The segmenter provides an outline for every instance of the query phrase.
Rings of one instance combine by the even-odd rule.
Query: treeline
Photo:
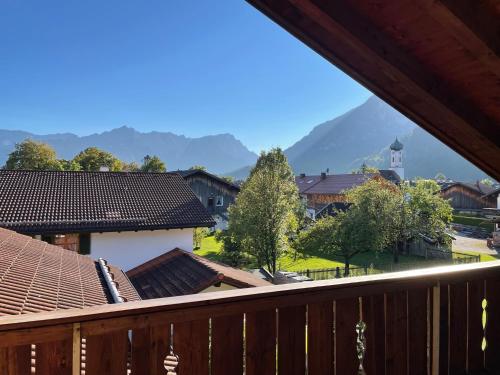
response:
[[[396,185],[380,177],[373,178],[359,186],[344,192],[346,200],[351,205],[344,211],[336,212],[334,216],[311,220],[306,217],[305,202],[300,198],[293,173],[284,154],[281,149],[273,149],[261,154],[249,177],[241,186],[241,190],[234,204],[229,207],[229,223],[227,231],[218,233],[218,239],[223,243],[222,254],[225,261],[235,266],[244,266],[248,255],[257,261],[258,266],[264,266],[274,274],[278,269],[279,260],[288,253],[309,256],[320,254],[338,256],[344,258],[345,274],[348,275],[351,261],[357,254],[371,252],[375,255],[384,252],[391,252],[395,263],[399,262],[399,254],[405,254],[407,244],[423,235],[443,244],[449,244],[450,238],[446,233],[446,226],[451,222],[452,210],[450,204],[439,195],[439,185],[431,180],[418,180],[411,184]]]
[[[102,168],[106,168],[110,171],[145,172],[166,172],[166,165],[159,157],[155,156],[146,155],[143,159],[141,164],[134,162],[128,163],[119,159],[111,153],[100,149],[96,147],[90,147],[80,152],[72,160],[58,159],[55,151],[50,145],[29,139],[16,144],[14,151],[10,153],[3,169],[18,170],[22,170],[85,171],[98,171]]]

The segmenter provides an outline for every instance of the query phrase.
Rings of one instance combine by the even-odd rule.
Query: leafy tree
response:
[[[120,171],[122,168],[122,162],[110,153],[102,150],[96,147],[90,147],[76,155],[73,161],[79,164],[84,171],[99,171],[101,167],[108,167],[110,171]]]
[[[166,172],[166,166],[164,162],[157,156],[154,156],[146,155],[143,160],[143,163],[140,169],[143,172]]]
[[[198,170],[205,171],[208,169],[204,166],[200,165],[194,165],[189,168],[189,170]]]
[[[55,150],[47,144],[29,139],[28,139],[16,144],[14,151],[10,153],[5,166],[6,169],[22,170],[62,170],[62,165],[57,159]]]
[[[329,216],[320,219],[308,229],[300,233],[295,245],[300,252],[307,253],[318,251],[324,254],[341,256],[344,260],[344,276],[349,275],[350,262],[353,257],[358,254],[374,250],[375,239],[379,235],[377,223],[372,221],[359,207],[353,207],[347,211],[338,213],[335,217]]]
[[[141,166],[136,162],[132,162],[128,163],[122,163],[122,171],[127,172],[138,172],[141,170]]]
[[[201,246],[202,240],[207,236],[209,232],[207,228],[195,228],[193,232],[193,243],[194,249],[199,249]]]
[[[351,172],[357,174],[374,173],[379,173],[379,169],[375,167],[371,166],[369,166],[365,163],[363,163],[359,169],[355,170],[354,170]]]
[[[233,184],[235,181],[234,177],[230,176],[220,176],[220,178],[227,182],[231,184]]]
[[[216,231],[215,236],[216,240],[222,243],[222,249],[221,256],[223,262],[234,267],[239,267],[243,265],[244,259],[244,252],[242,243],[238,239],[229,229],[224,231]]]
[[[446,180],[446,176],[441,172],[439,172],[439,174],[438,172],[434,178],[436,180],[442,181]]]
[[[494,184],[494,182],[492,180],[488,178],[485,178],[480,181],[480,182],[485,185],[492,187]]]
[[[79,171],[82,169],[80,165],[73,160],[69,160],[61,159],[59,161],[61,165],[63,170],[68,171]]]
[[[445,241],[445,231],[447,224],[451,223],[453,210],[449,202],[439,195],[440,187],[434,180],[417,180],[415,186],[408,188],[407,193],[408,198],[406,203],[409,210],[408,219],[414,231],[408,230],[414,238],[419,233],[443,242]]]
[[[244,182],[235,203],[229,207],[229,229],[233,236],[235,241],[243,246],[248,253],[256,257],[258,264],[267,266],[270,272],[276,273],[277,259],[288,249],[289,237],[297,227],[297,213],[299,202],[299,196],[293,173],[282,150],[276,147],[268,152],[262,152],[248,179]]]

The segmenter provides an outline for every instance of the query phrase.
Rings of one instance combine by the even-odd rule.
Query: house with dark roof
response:
[[[79,172],[65,171],[19,171],[1,170],[0,175],[0,227],[11,229],[21,233],[36,237],[82,254],[90,254],[95,258],[102,257],[126,270],[130,269],[163,253],[166,248],[180,248],[191,252],[193,247],[192,238],[194,227],[213,227],[216,223],[182,177],[176,173]]]
[[[226,290],[273,285],[267,281],[249,272],[231,267],[196,255],[191,252],[187,252],[180,249],[174,249],[162,255],[128,271],[127,275],[143,300],[148,299]]]
[[[238,186],[218,176],[201,169],[191,169],[189,170],[181,170],[177,171],[186,181],[201,202],[212,216],[216,222],[215,229],[226,229],[228,218],[228,207],[235,201],[236,197],[240,190]]]
[[[139,301],[140,297],[127,277],[120,268],[106,264],[103,260],[96,261],[88,257],[9,230],[0,228],[0,316],[22,314],[73,308],[79,308],[130,301]]]
[[[466,182],[456,182],[444,185],[441,190],[441,195],[444,199],[448,199],[452,207],[456,210],[480,210],[484,208],[495,208],[497,205],[497,198],[495,194],[495,188],[477,181],[472,183]]]
[[[310,215],[313,219],[318,212],[327,212],[332,205],[345,206],[346,200],[345,194],[347,190],[357,187],[372,179],[383,179],[398,185],[401,181],[397,173],[391,170],[381,170],[377,173],[362,173],[340,174],[323,174],[310,176],[303,174],[296,176],[295,181],[297,185],[300,195],[305,202],[308,209],[309,217]]]

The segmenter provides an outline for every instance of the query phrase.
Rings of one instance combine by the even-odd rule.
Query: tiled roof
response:
[[[266,281],[256,277],[248,272],[227,266],[179,249],[174,249],[127,272],[129,278],[143,299],[148,299],[193,294],[197,293],[215,284],[222,282],[238,288],[272,285]]]
[[[401,181],[401,177],[393,170],[389,170],[391,169],[385,170],[382,169],[378,171],[380,175],[387,180],[396,184],[399,184]]]
[[[73,308],[78,308],[114,303],[97,263],[90,258],[9,230],[0,228],[0,316]],[[110,267],[118,286],[119,293],[127,301],[140,300],[139,296],[124,273],[118,268]]]
[[[28,234],[51,233],[94,232],[161,229],[211,226],[215,224],[212,218],[180,175],[173,173],[82,172],[36,171],[17,171],[1,170],[0,175],[0,226]]]
[[[300,194],[304,192],[321,181],[321,176],[317,175],[312,175],[314,176],[303,176],[305,177],[300,176],[296,176],[295,179],[296,184],[298,188]]]
[[[341,174],[327,175],[322,179],[321,176],[314,176],[296,177],[296,182],[299,188],[299,193],[312,194],[341,194],[351,188],[361,185],[372,178],[380,174],[368,173],[370,174]],[[310,186],[303,189],[303,182]]]

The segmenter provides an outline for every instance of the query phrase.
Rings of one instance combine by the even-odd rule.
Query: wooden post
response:
[[[73,334],[72,357],[72,375],[80,375],[81,363],[81,336],[80,323],[73,323]]]
[[[432,372],[431,370],[432,375],[439,375],[439,365],[440,343],[440,283],[433,287],[432,292]]]

